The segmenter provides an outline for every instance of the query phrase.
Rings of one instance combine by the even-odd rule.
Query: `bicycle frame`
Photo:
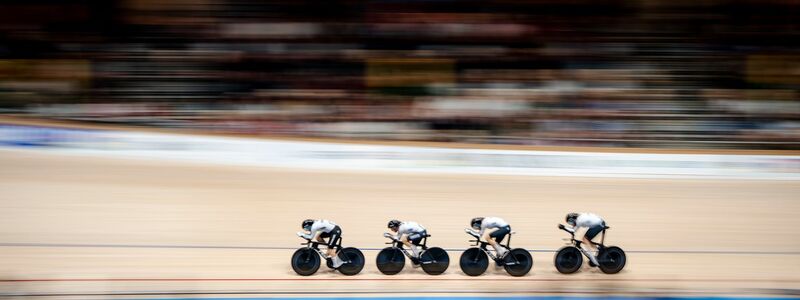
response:
[[[577,244],[580,242],[575,240],[575,233],[571,232],[564,228],[563,230],[571,234],[570,243],[570,245],[576,248],[583,254],[588,258],[590,257],[589,253],[581,247]],[[602,249],[605,248],[604,241],[606,233],[606,230],[610,228],[609,226],[604,226],[603,230],[601,231],[601,235],[602,234],[600,243],[596,243],[596,242],[590,240],[590,241],[593,245],[597,246],[598,252]]]
[[[387,233],[383,235],[393,241],[384,244],[391,244],[393,248],[398,249],[407,257],[413,262],[415,258],[403,247],[405,245],[400,241]],[[420,256],[424,251],[428,249],[426,245],[427,241],[427,237],[431,235],[427,235],[423,237],[422,241],[419,246],[422,248],[422,252],[420,252]]]
[[[477,246],[493,260],[497,262],[500,259],[492,253],[495,252],[487,249],[488,242],[480,240],[480,236],[467,229],[466,232],[470,235],[476,238],[475,240],[469,240],[469,242],[474,242],[473,246]],[[511,250],[510,243],[511,237],[515,232],[511,231],[507,236],[506,244],[499,243],[499,245],[503,246],[510,250]]]
[[[307,247],[312,249],[316,251],[322,258],[327,259],[328,257],[325,251],[324,251],[319,248],[320,242],[311,240],[312,239],[307,239],[303,237],[300,237],[306,240],[306,242],[305,243],[301,243],[301,245],[306,245]],[[341,244],[342,240],[340,236],[334,248],[336,251],[337,255],[342,248]]]

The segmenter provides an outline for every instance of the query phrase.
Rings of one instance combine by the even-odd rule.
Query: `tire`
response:
[[[529,251],[521,248],[516,248],[511,250],[504,258],[504,267],[507,273],[513,276],[518,277],[526,275],[531,269],[533,265],[533,259]]]
[[[338,254],[339,258],[347,263],[342,264],[338,269],[340,273],[350,276],[358,274],[363,268],[365,263],[365,259],[362,252],[355,248],[350,247],[341,249]]]
[[[437,275],[441,274],[445,272],[449,266],[449,256],[447,252],[441,248],[436,247],[432,247],[423,252],[420,258],[420,263],[422,268],[424,272],[430,275]]]
[[[463,252],[460,259],[460,267],[464,273],[470,276],[478,276],[484,273],[488,267],[489,263],[489,258],[485,252],[478,248],[470,248]]]
[[[615,274],[621,271],[624,267],[626,263],[626,256],[623,250],[618,247],[613,246],[605,248],[599,253],[598,258],[599,267],[601,271],[607,274]]]
[[[572,246],[568,246],[560,249],[555,256],[554,263],[556,268],[560,273],[565,274],[570,274],[574,273],[579,270],[582,264],[583,260],[583,256],[581,252],[576,248]]]
[[[291,265],[294,271],[298,274],[304,276],[308,276],[316,273],[320,266],[320,257],[318,253],[314,250],[310,248],[303,248],[296,250],[291,259]]]
[[[376,265],[380,272],[387,275],[393,275],[399,273],[403,269],[405,262],[405,257],[401,250],[392,247],[388,247],[381,250],[378,254],[376,258]]]

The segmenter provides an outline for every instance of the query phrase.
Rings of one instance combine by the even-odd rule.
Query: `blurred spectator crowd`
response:
[[[652,0],[630,1],[586,0],[483,0],[479,1],[425,0],[324,1],[310,0],[8,0],[0,6],[0,113],[107,123],[175,128],[206,132],[259,135],[540,145],[765,149],[800,149],[800,2],[765,0]]]

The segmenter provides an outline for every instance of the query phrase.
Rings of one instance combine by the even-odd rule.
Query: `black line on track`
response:
[[[201,245],[157,245],[135,244],[79,244],[57,243],[0,243],[0,247],[30,247],[53,248],[130,248],[153,249],[219,249],[242,250],[295,250],[301,247],[248,246]],[[711,254],[734,255],[800,255],[800,251],[766,251],[712,250],[626,250],[627,253],[652,254]],[[533,249],[528,252],[541,253],[555,253],[557,249]],[[444,250],[453,252],[466,250],[468,248],[445,248]],[[359,248],[360,250],[369,251],[378,251],[383,248]]]

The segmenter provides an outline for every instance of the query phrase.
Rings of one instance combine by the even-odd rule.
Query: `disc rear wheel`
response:
[[[344,248],[338,253],[339,258],[346,262],[338,268],[339,272],[345,275],[356,275],[363,269],[365,260],[363,255],[361,251],[355,248],[350,247]]]
[[[441,274],[445,272],[449,266],[449,256],[447,252],[441,248],[436,247],[432,247],[422,253],[420,257],[420,261],[422,269],[429,275],[437,275]]]
[[[626,256],[624,252],[621,248],[612,246],[603,249],[598,255],[598,259],[599,267],[601,271],[607,274],[615,274],[621,271],[624,267],[626,263]]]
[[[504,267],[507,272],[511,275],[517,277],[526,275],[531,269],[533,265],[533,259],[531,255],[527,250],[520,248],[510,250],[504,258]]]

